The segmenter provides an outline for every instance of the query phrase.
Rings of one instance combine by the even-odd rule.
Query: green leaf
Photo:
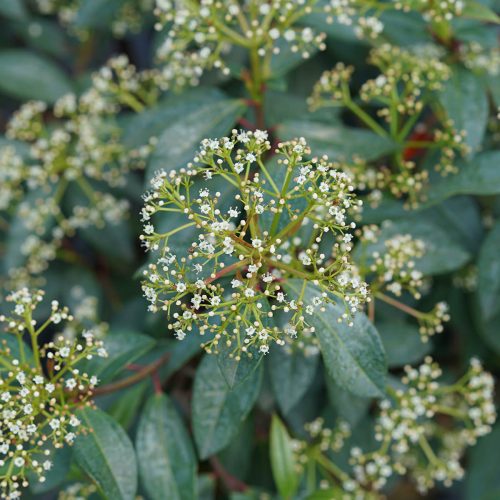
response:
[[[190,500],[194,498],[197,490],[196,472],[197,466],[195,455],[190,439],[182,421],[172,403],[165,394],[154,394],[145,405],[138,425],[136,445],[141,480],[150,500],[164,500],[168,494],[168,499],[177,500]]]
[[[306,355],[300,349],[292,350],[277,346],[270,352],[268,365],[271,382],[274,394],[281,410],[285,415],[300,401],[311,385],[315,376],[319,362],[319,356],[314,354],[312,355]]]
[[[181,107],[175,119],[168,123],[158,138],[158,144],[149,162],[147,169],[147,178],[151,178],[156,170],[165,170],[178,169],[191,161],[202,139],[210,137],[218,137],[228,133],[245,110],[246,106],[243,100],[224,97],[197,107],[184,112]]]
[[[291,499],[298,489],[299,481],[291,440],[286,428],[277,416],[273,415],[271,424],[270,445],[270,452],[271,464],[274,480],[281,497],[285,500]]]
[[[228,385],[218,366],[217,358],[213,355],[205,355],[197,370],[194,385],[192,409],[192,423],[196,442],[200,457],[204,459],[224,448],[237,433],[241,423],[246,418],[253,406],[259,393],[262,380],[262,365],[249,377],[235,389],[231,389]]]
[[[500,151],[488,151],[478,155],[467,161],[460,164],[458,173],[444,178],[436,179],[432,184],[427,194],[429,204],[433,204],[440,201],[455,195],[462,194],[469,194],[485,196],[488,195],[500,194],[500,170],[498,166],[500,163]]]
[[[85,426],[92,430],[85,435],[79,435],[75,442],[74,451],[76,460],[78,464],[92,479],[102,491],[106,498],[114,500],[134,500],[137,488],[137,464],[133,446],[124,430],[108,415],[102,411],[97,409],[86,408],[78,411],[77,415]]]
[[[75,21],[75,25],[80,28],[90,28],[99,29],[106,28],[109,26],[119,13],[124,4],[124,0],[87,0],[82,3],[76,15]]]
[[[455,66],[450,79],[444,83],[443,88],[439,94],[439,99],[449,118],[453,120],[454,126],[457,130],[465,130],[467,134],[465,140],[466,144],[474,151],[478,149],[483,139],[486,129],[488,117],[488,100],[485,85],[482,79],[475,74],[461,67]]]
[[[379,332],[387,355],[388,365],[390,368],[402,366],[406,364],[413,364],[419,362],[430,352],[432,345],[428,342],[422,342],[417,326],[403,321],[382,321],[376,325]]]
[[[150,379],[145,379],[124,390],[116,394],[116,398],[112,404],[106,408],[108,414],[119,424],[126,430],[128,431],[134,423],[137,415],[140,411],[144,401],[144,396],[152,385]]]
[[[476,446],[473,447],[468,455],[467,466],[468,464],[467,473],[465,477],[465,500],[494,500],[499,498],[500,492],[500,476],[498,473],[498,451],[500,447],[500,426],[496,425],[491,433],[479,440]]]
[[[385,353],[377,330],[363,313],[357,312],[353,318],[353,326],[349,327],[346,320],[339,322],[345,312],[344,305],[328,303],[324,305],[326,311],[317,313],[306,319],[314,328],[320,343],[320,347],[327,370],[339,386],[359,396],[366,397],[381,397],[385,392],[387,370]],[[320,296],[321,291],[309,283],[304,292],[303,300],[305,304],[312,304],[313,298]],[[292,279],[284,287],[298,297],[302,288],[302,280]]]
[[[364,418],[368,411],[371,403],[371,398],[361,397],[355,395],[339,386],[332,377],[325,373],[325,378],[329,400],[336,415],[349,423],[353,428]]]
[[[332,487],[334,488],[322,489],[317,491],[313,493],[306,497],[306,500],[330,500],[339,498],[343,498],[345,491],[338,487]]]
[[[111,332],[104,338],[104,346],[108,353],[108,358],[95,358],[85,364],[86,370],[97,376],[102,382],[107,381],[113,378],[128,364],[132,363],[152,349],[155,344],[155,340],[151,337],[147,335],[135,332],[126,331],[115,332]]]
[[[497,223],[486,238],[481,249],[478,260],[478,290],[480,313],[481,331],[486,341],[498,352],[500,352],[500,336],[498,327],[500,319],[500,223]]]
[[[25,17],[26,19],[27,11],[24,4],[22,0],[2,0],[0,3],[0,15],[12,20],[23,20]]]
[[[464,17],[474,19],[485,22],[500,23],[500,17],[496,13],[486,6],[480,3],[480,2],[468,0],[465,4],[462,14]]]
[[[251,357],[244,355],[238,360],[231,356],[231,347],[227,348],[226,346],[221,346],[217,358],[219,369],[230,389],[232,389],[238,386],[250,377],[251,377],[258,367],[262,360],[262,356],[257,357],[255,356]]]
[[[79,232],[85,240],[89,242],[95,249],[99,253],[107,257],[110,263],[118,267],[123,263],[133,262],[135,256],[134,239],[131,233],[130,227],[126,220],[116,222],[108,222],[104,228],[88,227],[80,229]]]
[[[0,81],[0,90],[8,95],[22,100],[27,99],[36,99],[51,103],[63,95],[72,91],[71,83],[63,71],[50,60],[27,50],[19,49],[0,50],[0,73],[2,77]]]
[[[159,137],[167,125],[175,123],[179,116],[183,116],[194,112],[201,107],[221,101],[225,101],[228,98],[219,90],[210,86],[186,90],[180,95],[176,94],[170,95],[160,100],[155,106],[146,109],[140,113],[131,113],[125,116],[123,120],[123,142],[130,148],[136,148],[148,143],[151,137]]]
[[[398,146],[392,141],[367,130],[336,125],[334,126],[316,122],[300,121],[289,121],[279,127],[280,136],[289,139],[296,137],[305,137],[315,156],[326,154],[332,160],[347,160],[357,156],[361,157],[367,160],[374,160],[395,150]]]

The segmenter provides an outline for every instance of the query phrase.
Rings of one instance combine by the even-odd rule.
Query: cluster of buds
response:
[[[423,285],[423,273],[416,268],[416,259],[423,257],[425,250],[425,244],[422,240],[414,239],[410,234],[397,234],[383,241],[383,249],[374,248],[368,256],[362,250],[363,256],[367,263],[367,272],[374,276],[370,283],[370,287],[373,292],[384,289],[399,297],[406,291],[410,293],[417,300],[421,298],[421,289]],[[380,237],[380,227],[373,225],[363,226],[360,240],[362,245],[366,243],[374,244],[378,242]]]
[[[361,102],[377,104],[377,115],[388,123],[389,131],[367,114],[351,96],[350,84],[354,68],[339,62],[334,69],[324,73],[314,87],[308,102],[313,110],[330,106],[344,106],[353,112],[362,122],[379,135],[400,143],[404,154],[395,156],[390,167],[382,166],[377,173],[370,172],[368,187],[375,190],[374,202],[382,189],[388,189],[394,196],[405,199],[407,206],[414,208],[425,196],[425,190],[428,180],[428,170],[419,171],[414,159],[427,150],[438,150],[435,168],[444,175],[456,171],[455,160],[468,152],[464,131],[457,131],[450,120],[438,113],[439,125],[431,130],[418,121],[424,109],[431,101],[433,92],[439,90],[450,75],[450,67],[440,60],[444,54],[433,46],[416,47],[411,50],[384,44],[372,50],[369,61],[381,71],[379,75],[365,82],[360,89]]]
[[[417,320],[422,341],[427,342],[430,336],[444,331],[443,323],[450,321],[448,306],[445,302],[438,302],[430,312],[423,312],[408,306],[384,294],[386,292],[400,298],[406,291],[416,300],[421,299],[423,290],[426,284],[423,273],[418,269],[418,261],[425,253],[425,244],[422,240],[414,238],[408,234],[394,234],[383,237],[383,230],[375,225],[367,225],[357,232],[359,239],[359,244],[356,250],[355,257],[358,271],[362,278],[368,282],[373,296],[394,306]],[[383,224],[382,229],[390,229],[390,224]]]
[[[96,377],[81,370],[79,364],[96,356],[103,357],[108,356],[100,341],[96,340],[91,331],[82,332],[82,342],[70,341],[57,333],[54,340],[39,348],[39,337],[48,328],[73,319],[66,307],[61,307],[57,301],[52,301],[50,317],[40,324],[35,318],[35,311],[44,294],[40,291],[31,292],[26,289],[21,289],[5,298],[14,305],[9,316],[1,315],[0,322],[4,324],[4,333],[0,349],[0,487],[0,496],[9,500],[21,497],[21,488],[28,486],[30,478],[36,476],[41,483],[52,466],[50,457],[54,449],[73,444],[82,424],[75,414],[77,409],[90,404],[89,399],[98,381]],[[31,339],[31,349],[23,340],[24,333]]]
[[[372,65],[376,66],[380,73],[376,78],[368,80],[363,84],[360,90],[360,98],[366,102],[374,102],[382,106],[378,112],[379,116],[385,117],[388,122],[391,118],[391,106],[397,111],[398,115],[410,115],[421,112],[426,103],[426,92],[439,90],[450,75],[450,67],[440,60],[439,54],[429,54],[427,49],[424,58],[421,47],[412,51],[388,44],[384,44],[373,49],[370,54],[369,61]],[[354,71],[353,66],[348,66],[338,62],[334,69],[325,72],[315,86],[309,102],[312,108],[316,109],[330,104],[343,105],[350,101],[349,85]]]
[[[360,98],[366,102],[375,102],[383,106],[377,113],[390,121],[391,108],[387,105],[388,101],[396,107],[398,115],[409,115],[420,112],[425,104],[425,96],[427,92],[441,89],[443,82],[449,78],[451,73],[449,66],[441,61],[439,57],[421,47],[413,52],[400,47],[387,44],[383,44],[371,51],[368,62],[376,67],[381,73],[374,79],[370,79],[363,84],[360,90]],[[397,99],[394,104],[394,97],[396,92]]]
[[[376,431],[376,439],[382,443],[382,448],[394,454],[394,469],[401,474],[408,472],[413,475],[412,467],[415,467],[415,475],[418,487],[423,492],[434,486],[435,482],[442,482],[447,486],[464,475],[460,460],[466,446],[475,444],[478,437],[488,434],[496,419],[496,412],[493,399],[494,380],[490,373],[485,372],[480,362],[476,359],[472,359],[467,373],[454,385],[442,385],[438,379],[443,375],[439,366],[429,356],[419,368],[405,367],[405,375],[402,379],[405,389],[391,390],[391,397],[380,404],[381,410]],[[453,420],[454,426],[452,433],[453,439],[449,439],[449,430],[440,415]]]
[[[459,46],[459,53],[460,59],[467,68],[474,71],[484,72],[492,76],[497,76],[500,72],[500,49],[496,47],[487,48],[477,42],[473,41],[469,43],[464,43]]]
[[[291,440],[298,472],[302,474],[315,465],[327,479],[322,481],[321,486],[327,489],[333,484],[342,487],[344,499],[384,499],[381,491],[394,475],[409,476],[414,480],[418,490],[424,494],[438,482],[448,487],[463,477],[463,469],[460,463],[467,447],[475,444],[478,437],[488,434],[497,418],[493,398],[494,381],[492,376],[484,370],[478,359],[471,360],[469,371],[453,385],[443,385],[439,380],[442,374],[441,367],[430,358],[426,358],[423,364],[417,368],[407,366],[398,389],[388,388],[389,398],[378,403],[379,411],[375,428],[375,440],[381,444],[373,451],[365,452],[359,447],[350,448],[349,467],[342,468],[335,464],[335,454],[345,448],[344,442],[350,435],[349,426],[342,422],[333,430],[324,427],[324,422],[320,419],[306,425],[306,430],[311,437],[309,441]]]
[[[155,12],[158,18],[156,29],[160,30],[168,24],[167,36],[157,51],[158,58],[164,62],[163,75],[167,87],[182,87],[188,85],[196,85],[204,72],[214,68],[229,74],[230,70],[225,61],[225,57],[232,47],[239,46],[254,53],[254,64],[262,65],[263,73],[269,72],[270,57],[280,52],[280,46],[288,47],[291,52],[300,54],[307,59],[313,51],[324,48],[324,33],[315,33],[311,27],[297,25],[303,17],[315,11],[324,11],[317,0],[306,0],[299,2],[290,2],[286,0],[253,0],[249,2],[209,0],[194,2],[183,0],[157,0]],[[264,80],[271,75],[263,74]]]
[[[24,104],[13,116],[7,127],[8,138],[28,142],[29,154],[22,157],[15,154],[12,147],[8,146],[0,152],[0,176],[7,176],[7,187],[5,196],[11,212],[15,205],[13,201],[22,200],[17,209],[17,213],[30,233],[20,245],[20,252],[26,256],[26,268],[29,274],[37,274],[46,269],[49,261],[53,259],[64,237],[73,235],[76,230],[91,226],[101,227],[108,223],[116,223],[126,215],[129,203],[102,189],[104,184],[109,190],[125,184],[129,169],[143,167],[151,149],[151,144],[135,149],[129,148],[120,141],[121,130],[114,120],[116,114],[125,106],[137,108],[154,98],[149,76],[140,78],[124,56],[113,60],[93,77],[94,85],[80,97],[70,94],[61,97],[55,104],[53,112],[58,119],[56,123],[45,123],[44,116],[48,106],[43,102],[33,101]],[[69,189],[81,194],[76,204],[64,210],[63,200]]]
[[[435,23],[448,22],[462,15],[465,4],[465,0],[441,0],[437,2],[430,2],[426,0],[397,0],[394,6],[396,9],[406,11],[411,11],[409,10],[420,12],[426,21]]]
[[[233,354],[267,353],[272,342],[283,345],[287,336],[294,337],[308,326],[307,319],[326,302],[345,303],[346,316],[354,313],[368,300],[368,287],[358,276],[350,260],[354,224],[348,217],[360,208],[349,177],[332,166],[325,157],[306,160],[312,154],[303,138],[278,144],[271,162],[264,158],[271,148],[266,131],[248,132],[233,130],[231,137],[204,140],[194,161],[178,172],[159,172],[151,181],[153,191],[146,193],[142,219],[145,224],[141,239],[145,248],[159,254],[144,272],[143,291],[152,311],[166,310],[173,320],[169,326],[180,340],[195,327],[203,334],[213,334],[205,345],[208,351],[217,351],[217,344],[222,341],[233,349]],[[300,289],[288,295],[281,284],[292,278],[302,281]],[[314,285],[319,294],[309,304],[304,304],[303,299],[308,284]],[[274,325],[272,319],[277,311],[283,312],[284,328]],[[176,224],[164,233],[154,227],[170,221]],[[163,213],[171,215],[167,221],[161,219]]]
[[[154,3],[154,0],[124,0],[120,2],[120,7],[114,16],[110,26],[112,32],[115,37],[122,37],[129,33],[138,33],[143,26],[145,15],[151,11]],[[81,38],[86,38],[88,31],[75,25],[78,13],[84,2],[81,0],[35,0],[35,5],[40,13],[46,15],[56,15],[61,23]]]

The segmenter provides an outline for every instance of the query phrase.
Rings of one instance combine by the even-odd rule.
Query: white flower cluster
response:
[[[283,345],[287,336],[294,337],[307,326],[307,319],[325,302],[344,302],[348,313],[354,313],[368,298],[367,285],[358,278],[349,258],[355,224],[349,221],[349,215],[361,206],[352,193],[354,189],[347,175],[332,167],[325,157],[306,160],[311,153],[304,139],[279,144],[273,153],[265,131],[248,132],[233,130],[231,137],[204,140],[194,162],[181,171],[159,172],[151,181],[153,190],[146,194],[142,217],[145,233],[140,237],[147,250],[159,252],[159,256],[144,272],[143,290],[152,311],[166,310],[174,320],[169,326],[180,340],[195,327],[203,334],[213,334],[206,344],[207,351],[216,350],[220,340],[233,347],[234,354],[258,352],[267,353],[272,342]],[[281,284],[290,278],[303,280],[302,291],[288,295]],[[314,284],[319,290],[318,295],[307,307],[302,301],[307,283]],[[285,312],[286,324],[282,329],[273,324],[274,313],[279,310]],[[169,221],[161,218],[164,212],[170,215],[171,229],[165,232],[155,227]],[[269,163],[265,154],[275,154]]]
[[[183,0],[156,0],[157,30],[167,29],[167,34],[157,53],[159,59],[164,62],[163,75],[165,87],[174,88],[197,84],[205,71],[215,68],[229,74],[228,54],[235,45],[253,53],[252,65],[255,71],[259,65],[262,82],[270,77],[270,58],[285,49],[307,58],[316,50],[325,48],[325,34],[316,32],[306,24],[305,16],[314,13],[323,13],[328,21],[349,25],[357,23],[356,31],[359,35],[374,38],[382,31],[383,25],[377,18],[361,16],[355,21],[360,9],[356,2],[351,0],[322,2],[318,0],[231,0],[224,2],[217,0],[202,0],[198,2]]]
[[[74,412],[86,403],[98,381],[96,377],[81,371],[78,366],[81,361],[91,359],[95,356],[106,357],[107,354],[100,341],[96,341],[91,331],[82,332],[83,343],[69,341],[60,336],[40,348],[38,344],[40,335],[51,325],[56,325],[73,319],[67,308],[59,306],[58,301],[52,301],[50,317],[40,325],[32,315],[45,294],[40,291],[31,292],[25,288],[8,296],[6,300],[13,303],[11,316],[0,316],[0,321],[6,325],[4,329],[8,336],[0,345],[0,497],[8,499],[21,498],[21,488],[26,487],[33,474],[43,483],[47,471],[53,466],[50,457],[52,448],[59,448],[73,443],[82,425]],[[31,339],[31,349],[24,343],[23,336],[25,332]]]
[[[496,419],[496,412],[493,400],[494,377],[485,371],[478,360],[472,359],[468,372],[457,382],[451,385],[443,385],[438,380],[442,374],[440,367],[430,358],[426,358],[424,363],[418,368],[406,366],[401,388],[396,389],[388,388],[389,398],[378,403],[379,413],[375,428],[375,438],[380,444],[374,451],[366,452],[356,446],[350,449],[349,468],[342,468],[335,464],[335,453],[341,452],[350,433],[349,426],[342,422],[333,430],[324,427],[323,419],[319,419],[306,425],[306,430],[311,438],[310,442],[293,440],[292,445],[299,475],[315,466],[330,479],[322,481],[321,487],[328,489],[333,482],[342,488],[343,492],[338,498],[350,500],[383,498],[382,490],[394,475],[407,475],[414,480],[420,492],[424,494],[438,482],[448,487],[463,476],[463,469],[460,462],[467,447],[475,444],[477,438],[489,433]]]
[[[163,71],[165,82],[168,87],[181,87],[187,85],[196,85],[204,71],[215,68],[229,74],[229,69],[224,60],[226,54],[232,46],[240,46],[250,50],[255,50],[259,59],[279,53],[279,42],[287,44],[292,52],[300,52],[304,58],[308,58],[313,50],[324,49],[324,34],[315,32],[309,27],[297,26],[297,21],[314,10],[318,0],[272,0],[253,0],[246,2],[231,0],[223,2],[216,0],[202,0],[198,3],[184,0],[157,0],[156,13],[159,19],[156,29],[162,29],[165,24],[169,26],[167,36],[159,48],[157,55],[165,64]]]
[[[123,185],[130,169],[143,167],[151,149],[150,145],[131,150],[120,142],[121,130],[115,122],[115,116],[123,106],[137,107],[143,99],[147,101],[155,98],[149,90],[149,77],[140,78],[125,58],[120,57],[113,60],[94,76],[94,85],[80,97],[70,94],[63,96],[55,103],[54,114],[59,120],[55,123],[44,123],[44,113],[48,110],[45,103],[34,101],[24,104],[13,116],[7,127],[7,137],[29,143],[29,153],[21,158],[10,145],[0,150],[0,179],[5,178],[0,201],[0,209],[12,213],[18,201],[17,215],[30,232],[20,244],[20,252],[26,256],[27,275],[43,272],[66,236],[71,237],[78,229],[93,226],[101,227],[108,223],[116,223],[128,213],[128,203],[103,189],[103,185],[110,189]],[[79,202],[63,211],[64,198],[69,189],[80,195]]]

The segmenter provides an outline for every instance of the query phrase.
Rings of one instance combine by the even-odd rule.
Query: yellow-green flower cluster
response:
[[[304,139],[282,143],[272,152],[266,131],[247,132],[234,130],[231,136],[204,140],[194,161],[181,171],[160,172],[151,180],[152,191],[146,194],[142,216],[144,232],[141,238],[146,249],[155,253],[155,260],[144,273],[143,290],[153,312],[164,310],[170,313],[170,325],[179,340],[196,328],[207,337],[206,349],[216,351],[220,341],[231,347],[235,354],[260,352],[267,353],[271,343],[284,344],[287,336],[294,337],[308,325],[308,317],[318,312],[324,302],[339,302],[345,304],[347,316],[357,311],[368,298],[368,287],[357,275],[349,257],[355,224],[348,219],[360,206],[353,193],[354,187],[346,174],[334,168],[325,157],[309,160],[311,152]],[[304,287],[295,295],[286,293],[281,283],[291,278],[303,279]],[[319,288],[318,296],[307,307],[302,300],[308,282]],[[283,328],[273,325],[272,319],[276,311],[282,311],[288,320]],[[162,216],[170,216],[176,226],[165,232],[161,230]],[[270,161],[265,157],[274,154]]]

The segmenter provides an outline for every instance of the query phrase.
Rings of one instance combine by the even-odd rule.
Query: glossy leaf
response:
[[[271,424],[270,445],[270,450],[271,464],[274,480],[281,497],[285,500],[291,499],[296,492],[299,484],[299,477],[297,472],[291,439],[285,426],[277,416],[273,415]]]
[[[241,423],[247,416],[252,408],[259,393],[262,379],[262,365],[249,377],[235,389],[230,388],[219,368],[215,355],[205,355],[197,370],[194,385],[192,409],[192,423],[196,442],[200,457],[204,459],[222,449],[227,445],[238,431]]]
[[[0,73],[2,77],[0,81],[0,91],[18,99],[36,99],[51,103],[63,95],[72,91],[71,84],[64,72],[52,61],[27,50],[19,49],[0,50]]]
[[[319,340],[321,351],[326,368],[337,384],[341,387],[357,395],[365,397],[382,397],[385,391],[387,366],[384,350],[377,330],[362,312],[356,313],[353,318],[353,326],[349,327],[346,320],[339,322],[345,312],[345,306],[338,304],[324,304],[325,312],[317,312],[306,320],[315,328],[315,333]],[[303,298],[304,304],[312,304],[313,298],[320,296],[321,292],[311,284],[307,284]],[[292,279],[283,287],[297,298],[302,288],[302,280]]]
[[[316,122],[293,121],[285,122],[280,128],[280,137],[305,137],[308,143],[315,155],[328,155],[331,160],[345,160],[350,159],[356,156],[369,160],[377,159],[395,150],[398,146],[388,139],[381,137],[370,131],[356,128],[350,128],[338,125],[334,126]]]
[[[208,137],[217,137],[228,133],[245,110],[245,105],[243,101],[238,99],[221,98],[186,112],[180,110],[175,119],[168,123],[158,138],[158,144],[148,164],[147,177],[151,178],[154,172],[161,169],[168,170],[180,168],[192,160],[201,140]]]
[[[435,203],[458,194],[489,195],[500,194],[500,170],[498,166],[500,163],[500,151],[489,151],[479,154],[468,161],[460,164],[458,173],[449,177],[438,179],[432,183],[428,192],[429,203]]]
[[[108,415],[102,411],[97,409],[85,408],[77,413],[83,425],[92,431],[79,436],[76,440],[74,447],[75,459],[84,472],[89,475],[102,491],[106,498],[116,500],[134,500],[137,488],[137,465],[134,448],[129,438],[122,428]]]
[[[274,394],[280,408],[285,415],[298,403],[309,388],[313,381],[319,364],[319,355],[306,355],[299,349],[289,351],[285,348],[277,346],[271,352],[268,365],[271,382]]]
[[[478,289],[480,312],[481,329],[484,337],[491,346],[498,352],[500,352],[500,336],[498,328],[500,320],[500,224],[497,223],[485,240],[481,249],[478,261]]]
[[[439,98],[449,117],[453,122],[456,129],[466,131],[466,142],[474,151],[478,148],[483,138],[486,128],[488,117],[488,102],[484,83],[478,75],[459,67],[454,67],[451,78],[444,83],[442,91],[440,93]]]
[[[421,361],[430,351],[432,347],[431,342],[422,342],[420,333],[417,325],[411,324],[401,321],[380,321],[377,325],[387,357],[389,367],[399,367],[408,364],[414,364]]]
[[[126,365],[135,361],[152,349],[155,344],[155,340],[149,336],[140,333],[128,331],[117,331],[108,333],[104,341],[104,345],[108,353],[108,358],[95,358],[86,365],[87,369],[97,376],[102,381],[110,380],[118,374]]]
[[[139,463],[139,470],[142,484],[151,500],[161,500],[167,497],[173,500],[190,500],[195,497],[195,493],[197,489],[196,474],[197,467],[195,454],[187,431],[173,404],[165,394],[154,394],[146,404],[140,419],[137,431],[136,446]]]

